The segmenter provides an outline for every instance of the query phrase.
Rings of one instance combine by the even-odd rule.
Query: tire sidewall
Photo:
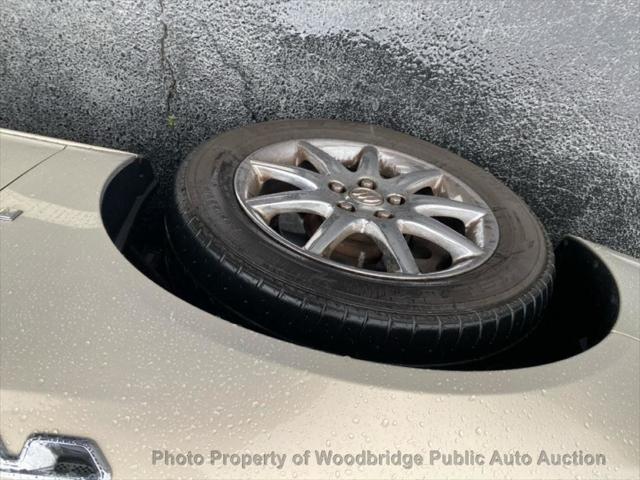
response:
[[[212,244],[241,270],[251,270],[276,290],[297,291],[305,297],[310,295],[374,312],[389,312],[395,315],[418,317],[487,310],[506,304],[523,295],[542,274],[548,262],[548,241],[540,223],[520,198],[487,172],[450,152],[410,136],[386,129],[363,124],[335,121],[280,121],[248,126],[225,133],[202,145],[190,155],[179,170],[176,186],[178,207],[200,223],[199,237],[203,255],[209,255]],[[493,211],[499,227],[500,238],[494,254],[476,269],[450,278],[426,281],[382,279],[357,274],[315,261],[271,239],[245,213],[237,200],[233,185],[234,174],[239,163],[256,150],[267,145],[297,138],[332,138],[356,141],[394,149],[436,165],[457,177],[478,193]]]

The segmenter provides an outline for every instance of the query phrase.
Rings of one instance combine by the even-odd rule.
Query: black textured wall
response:
[[[214,134],[246,123],[281,118],[327,117],[376,123],[409,133],[454,151],[488,169],[525,198],[555,238],[571,232],[640,257],[639,33],[638,1],[378,1],[334,1],[72,0],[0,0],[1,83],[0,126],[140,152],[151,158],[166,184],[176,165],[192,147]]]

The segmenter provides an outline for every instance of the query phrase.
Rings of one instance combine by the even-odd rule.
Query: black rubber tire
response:
[[[428,365],[456,363],[485,357],[509,347],[529,334],[536,326],[551,294],[554,270],[553,251],[544,229],[523,201],[490,174],[450,152],[410,136],[372,125],[326,120],[266,122],[235,129],[212,139],[193,151],[180,167],[176,177],[174,203],[167,216],[167,232],[176,258],[195,285],[214,302],[221,304],[239,321],[257,326],[275,336],[330,351],[359,357],[398,363]],[[268,238],[243,211],[234,193],[233,178],[237,165],[249,154],[264,145],[297,138],[331,138],[351,140],[389,147],[435,164],[461,179],[478,193],[492,209],[500,229],[499,245],[490,259],[472,271],[447,279],[427,281],[380,279],[356,274],[307,258]]]

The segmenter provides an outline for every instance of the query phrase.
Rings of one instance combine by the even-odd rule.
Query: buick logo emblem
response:
[[[371,189],[362,187],[358,187],[350,191],[349,195],[352,199],[361,204],[366,205],[379,205],[383,203],[383,197],[377,192]]]

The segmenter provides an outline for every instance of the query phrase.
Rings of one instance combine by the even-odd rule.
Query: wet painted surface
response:
[[[97,220],[102,186],[131,155],[71,145],[0,192],[0,208],[15,203],[26,211],[16,222],[0,224],[0,381],[0,435],[11,453],[18,453],[30,433],[41,432],[91,438],[101,447],[116,479],[305,478],[509,478],[640,478],[637,446],[640,439],[640,395],[638,323],[640,300],[635,293],[640,267],[637,261],[588,243],[599,259],[595,264],[610,268],[620,286],[621,311],[614,333],[589,350],[570,358],[534,368],[480,372],[418,369],[368,362],[301,347],[240,327],[187,304],[148,279],[122,256]],[[410,470],[397,465],[292,465],[290,458],[306,449],[358,454],[364,449],[382,453],[399,451],[430,457],[432,450],[448,453],[470,450],[491,457],[493,452],[561,453],[577,451],[605,454],[607,465],[458,465],[440,461]],[[286,454],[289,461],[282,470],[253,466],[152,464],[152,451],[208,453],[210,449],[254,454],[273,451]]]
[[[375,123],[409,133],[456,152],[491,171],[527,200],[555,238],[570,232],[636,256],[640,255],[640,188],[639,95],[638,2],[484,2],[238,1],[206,2],[199,0],[146,2],[127,0],[112,2],[3,0],[0,4],[0,39],[2,51],[0,126],[139,152],[151,158],[166,187],[177,164],[196,144],[220,132],[246,123],[281,118],[334,118]]]

